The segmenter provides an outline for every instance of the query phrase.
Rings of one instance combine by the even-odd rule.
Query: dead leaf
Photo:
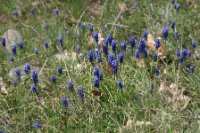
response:
[[[134,124],[133,120],[130,120],[130,118],[127,122],[126,126],[123,126],[119,128],[119,133],[129,133],[133,132],[133,122]]]
[[[98,0],[94,0],[93,2],[89,2],[91,3],[88,8],[87,13],[87,14],[91,15],[92,14],[97,15],[95,16],[101,15],[101,7],[100,2],[102,1]]]
[[[168,103],[172,103],[173,104],[178,102],[182,103],[186,103],[191,100],[190,99],[188,96],[184,95],[184,89],[179,90],[175,84],[167,85],[167,83],[163,81],[162,80],[159,88],[159,91],[165,98]]]
[[[56,59],[60,61],[69,60],[76,60],[77,56],[76,58],[77,54],[75,52],[71,52],[71,53],[67,51],[62,51],[64,52],[61,52],[55,55],[55,58],[58,58]]]
[[[147,37],[146,45],[153,51],[155,51],[155,41],[152,35],[149,33]]]
[[[147,37],[147,39],[146,44],[151,51],[155,51],[156,50],[155,45],[155,40],[152,34],[149,33]],[[158,56],[163,56],[165,52],[165,49],[163,44],[161,42],[161,44],[157,51],[158,52]]]
[[[186,0],[186,1],[189,5],[193,5],[192,6],[196,4],[196,0]]]
[[[118,9],[119,7],[120,11],[124,12],[127,11],[127,7],[125,3],[118,3]]]
[[[96,90],[92,90],[91,93],[95,96],[101,96],[102,95],[101,91],[94,89]]]
[[[85,68],[87,67],[83,64],[78,64],[75,66],[75,70],[80,70],[84,68]]]
[[[8,92],[6,88],[7,87],[6,84],[0,76],[0,92],[4,94],[8,94]]]
[[[105,65],[103,68],[102,66],[103,71],[107,71],[106,72],[105,74],[109,76],[112,76],[113,74],[112,68],[110,64]]]
[[[133,131],[133,126],[147,126],[152,125],[152,123],[148,121],[134,121],[130,119],[128,120],[126,125],[119,128],[119,133],[132,133]]]
[[[160,44],[162,45],[158,48],[157,52],[159,57],[160,56],[164,56],[165,50],[164,45]]]
[[[98,36],[99,42],[98,40],[98,45],[101,47],[103,44],[104,37],[103,39],[101,31],[99,31]],[[94,46],[95,42],[94,41],[93,35],[88,34],[88,38],[89,36],[88,42],[89,46]]]
[[[142,68],[146,67],[145,66],[144,58],[143,60],[142,58],[137,60],[137,65]]]
[[[9,23],[10,19],[9,21],[8,17],[5,17],[7,16],[2,13],[0,16],[0,24],[5,24]]]

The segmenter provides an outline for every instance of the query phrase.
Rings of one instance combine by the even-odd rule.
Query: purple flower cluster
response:
[[[6,39],[4,38],[2,38],[1,41],[3,47],[7,46],[6,45]]]
[[[138,59],[141,53],[142,54],[143,54],[146,59],[148,55],[148,53],[145,42],[144,38],[140,38],[138,45],[138,48],[135,52],[135,57]]]
[[[64,107],[68,107],[68,101],[66,97],[64,96],[63,95],[61,102],[62,103]]]
[[[30,72],[31,68],[30,64],[28,63],[27,62],[24,66],[24,72],[27,74]]]
[[[88,53],[88,58],[90,62],[93,62],[94,60],[94,55],[95,57],[93,50],[89,50]]]
[[[135,45],[135,38],[132,34],[132,36],[130,36],[129,41],[131,48],[133,49]]]
[[[83,88],[84,87],[80,86],[78,88],[78,95],[81,101],[83,101],[85,97],[84,93]]]
[[[181,53],[178,48],[176,51],[176,54],[178,58],[179,62],[183,63],[186,59],[188,57],[186,56],[191,57],[192,53],[188,48],[188,50],[184,48],[183,47]]]
[[[118,41],[116,40],[112,40],[111,45],[113,52],[116,52],[117,45]]]
[[[74,86],[72,82],[70,81],[69,80],[67,86],[69,90],[69,91],[73,92],[74,90]]]

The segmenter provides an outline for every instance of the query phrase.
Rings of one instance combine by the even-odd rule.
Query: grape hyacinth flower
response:
[[[38,49],[36,47],[34,50],[34,54],[38,54]]]
[[[62,48],[63,44],[63,37],[64,36],[60,35],[58,37],[58,43]]]
[[[116,52],[117,45],[118,41],[116,40],[112,40],[111,45],[113,51]]]
[[[113,60],[115,60],[115,55],[111,53],[110,53],[108,57],[108,62],[111,66]]]
[[[0,129],[0,133],[6,133],[6,131]]]
[[[46,23],[45,22],[44,27],[47,31],[49,28],[49,27],[48,23]]]
[[[137,49],[135,52],[135,58],[138,59],[139,59],[140,53],[141,52]]]
[[[179,56],[180,56],[180,51],[177,47],[176,51],[176,55]]]
[[[156,68],[155,73],[157,78],[160,74],[160,72],[159,68]]]
[[[94,52],[91,50],[89,50],[88,53],[88,58],[90,62],[93,62],[94,58]]]
[[[138,51],[139,49],[140,53],[143,53],[144,49],[145,51],[146,46],[145,42],[143,38],[140,38],[138,45]]]
[[[32,15],[36,14],[35,13],[35,8],[32,8],[29,10]]]
[[[176,3],[175,6],[176,12],[179,12],[180,8],[180,4],[178,3]]]
[[[103,28],[106,32],[108,29],[108,25],[106,23],[103,27]]]
[[[14,76],[18,79],[22,78],[21,77],[21,70],[18,68],[17,67],[14,71]]]
[[[106,38],[107,38],[110,45],[111,45],[111,43],[113,39],[112,35],[110,34],[108,34]]]
[[[94,76],[94,87],[98,88],[99,86],[99,78],[96,76]]]
[[[143,33],[143,37],[146,41],[149,33],[147,32],[149,31],[144,31]]]
[[[18,42],[18,46],[21,50],[23,47],[24,42],[23,39],[20,39]]]
[[[93,31],[93,25],[89,25],[89,30],[91,34]]]
[[[146,47],[143,52],[144,57],[147,58],[148,56],[148,51]]]
[[[121,45],[121,51],[126,51],[126,42],[122,42]]]
[[[132,49],[133,49],[135,45],[135,38],[133,34],[131,37],[130,35],[129,42]]]
[[[118,81],[118,87],[121,91],[123,87],[123,86],[122,82],[119,80]]]
[[[187,56],[190,57],[191,57],[192,53],[190,50],[187,50]]]
[[[2,46],[5,47],[6,45],[6,39],[3,37],[1,40]]]
[[[155,46],[157,50],[160,46],[160,39],[157,38],[155,42]]]
[[[85,29],[85,23],[83,22],[82,21],[81,26],[82,31],[86,30]]]
[[[150,92],[153,93],[154,89],[154,85],[155,84],[151,83],[150,88]]]
[[[98,52],[97,54],[97,58],[98,62],[102,62],[102,59],[101,52]]]
[[[196,41],[194,40],[192,40],[192,48],[196,48]]]
[[[68,107],[68,101],[66,97],[64,96],[63,95],[61,102],[64,107]]]
[[[12,15],[15,17],[17,17],[19,14],[19,8],[16,7],[16,9],[12,11]]]
[[[11,50],[13,54],[16,54],[17,50],[16,52],[16,46],[14,42],[11,47]]]
[[[108,38],[105,38],[103,41],[104,44],[107,48],[108,46],[109,41]]]
[[[116,60],[112,61],[111,68],[112,66],[113,73],[116,77],[117,75],[118,66],[118,62],[119,61]]]
[[[12,83],[15,88],[17,85],[17,80],[13,80]]]
[[[124,57],[123,53],[121,51],[118,55],[119,62],[122,63],[123,63]]]
[[[60,66],[59,66],[57,71],[59,71],[57,72],[61,75],[63,71],[62,67]]]
[[[58,8],[54,8],[56,9],[53,9],[53,13],[56,15],[60,14],[59,13],[59,12]]]
[[[99,72],[99,79],[102,80],[103,80],[103,74],[101,70]]]
[[[77,53],[80,53],[81,48],[79,44],[76,46],[76,49]]]
[[[36,84],[32,84],[31,88],[31,92],[34,94],[37,94],[37,89],[35,85]]]
[[[96,54],[99,53],[98,45],[95,45],[95,52]]]
[[[137,8],[137,5],[135,4],[132,5],[132,9],[134,12]]]
[[[179,35],[177,31],[175,34],[175,41],[178,41],[179,39]]]
[[[55,75],[51,75],[50,79],[54,84],[56,81],[56,76]]]
[[[175,21],[172,21],[171,27],[174,32],[175,30]]]
[[[98,43],[98,32],[95,31],[93,35],[93,37],[96,43]]]
[[[37,128],[41,128],[45,125],[39,123],[35,123],[34,122],[33,127],[39,129]]]
[[[169,27],[165,26],[162,31],[162,33],[164,40],[167,40],[168,36],[168,28]]]
[[[95,60],[96,60],[99,52],[98,46],[96,44],[95,46],[94,59]]]
[[[81,40],[81,35],[78,31],[76,38],[78,39],[76,40]]]
[[[94,76],[100,77],[99,76],[99,72],[100,70],[98,66],[95,66],[93,70]]]
[[[154,62],[156,62],[158,57],[157,52],[154,52],[153,56]]]
[[[194,73],[194,66],[190,66],[188,70],[189,70],[190,73]]]
[[[78,88],[78,95],[81,101],[85,100],[84,99],[84,93],[83,88],[84,87],[80,86]]]
[[[136,50],[137,54],[143,53],[144,57],[147,58],[148,54],[148,50],[147,50],[145,42],[143,38],[140,38],[138,45],[138,48],[139,52],[137,51]],[[135,52],[135,54],[136,54],[136,53]]]
[[[171,3],[174,4],[175,4],[175,0],[171,0]]]
[[[181,64],[184,60],[185,59],[183,55],[181,53],[178,57],[179,62],[181,62]]]
[[[82,59],[84,59],[84,56],[81,52],[79,55],[80,59],[84,60]]]
[[[36,71],[34,70],[33,70],[31,75],[32,77],[32,79],[35,84],[38,83],[39,79],[38,81],[38,75]]]
[[[44,46],[47,50],[48,48],[48,42],[49,44],[48,40],[45,40],[44,42]]]
[[[186,55],[187,57],[187,49],[183,48],[182,49],[182,53],[181,53],[185,59]]]
[[[69,90],[69,91],[73,92],[74,90],[74,86],[72,82],[70,81],[69,80],[67,86]]]
[[[31,68],[30,64],[28,63],[27,62],[24,66],[24,72],[27,74],[30,72]]]
[[[107,56],[108,56],[108,46],[107,46],[104,44],[102,48],[103,50],[104,55]]]
[[[10,62],[13,62],[14,60],[14,56],[12,54],[9,58]]]

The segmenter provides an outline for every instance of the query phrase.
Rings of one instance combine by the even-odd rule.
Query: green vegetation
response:
[[[200,2],[197,0],[194,3],[190,4],[184,0],[176,0],[180,5],[180,9],[177,13],[173,4],[168,0],[120,0],[48,0],[37,0],[30,2],[32,0],[0,0],[0,35],[2,35],[9,29],[15,29],[20,33],[24,41],[24,49],[19,49],[16,41],[17,53],[14,57],[14,62],[10,62],[9,57],[12,53],[10,49],[11,45],[4,49],[2,44],[0,48],[0,76],[7,85],[7,94],[0,92],[0,130],[12,133],[17,132],[99,132],[119,132],[119,128],[125,126],[128,120],[133,120],[131,132],[182,132],[195,133],[200,132],[200,65],[199,57],[200,15]],[[99,31],[99,39],[106,38],[107,34],[112,34],[114,39],[118,40],[117,49],[117,55],[120,51],[120,44],[125,40],[127,44],[127,50],[124,54],[124,62],[119,64],[117,77],[113,76],[112,69],[103,53],[101,64],[96,61],[90,63],[88,59],[88,50],[94,50],[95,43],[93,40],[93,35],[88,31],[91,23],[94,27],[94,31]],[[144,67],[140,67],[137,60],[132,52],[129,42],[129,37],[134,34],[136,41],[134,51],[136,50],[139,41],[146,29],[154,38],[160,37],[164,50],[156,63],[153,60],[154,49],[148,48],[148,58],[146,59],[140,56],[140,60],[144,60]],[[15,87],[12,82],[17,79],[13,76],[10,76],[10,71],[17,67],[25,64],[29,63],[33,69],[37,70],[39,77],[39,82],[36,87],[39,94],[30,93],[33,82],[31,78],[31,73],[18,80]],[[159,91],[161,83],[165,83],[168,86],[175,84],[179,90],[185,89],[184,94],[174,96],[186,96],[190,99],[189,103],[183,100],[170,102],[164,98],[163,94]],[[179,61],[176,54],[176,48],[180,49],[184,48],[192,50],[192,56],[187,58],[182,64]],[[101,80],[99,88],[94,87],[94,77],[93,70],[94,66],[98,66],[103,74],[103,80]],[[62,61],[56,58],[56,54],[61,54],[66,50],[71,55]],[[169,35],[166,41],[162,38],[162,31],[164,26],[168,26]],[[77,90],[79,86],[83,87],[85,97],[83,102],[80,99]],[[179,35],[179,40],[175,41],[174,36],[175,32],[171,28],[171,21],[175,21],[175,28]],[[61,101],[64,95],[68,99],[69,107],[64,107]],[[82,60],[76,50],[77,43],[81,46],[81,53],[85,56]],[[67,86],[69,79],[74,85],[74,92],[70,92]],[[63,35],[63,50],[58,43],[58,36]],[[43,124],[41,128],[36,128],[32,125],[37,122]],[[196,40],[197,46],[195,49],[191,48],[192,40]],[[51,75],[56,75],[56,83],[52,83],[50,79]],[[46,39],[49,43],[49,48],[46,50],[43,44]],[[123,87],[121,91],[118,87],[118,80],[122,81]],[[155,72],[157,66],[160,70],[160,76],[156,77]],[[188,69],[191,65],[195,68],[194,73],[190,73]],[[63,73],[60,75],[57,70],[60,65],[63,69]],[[82,22],[86,23],[84,32],[80,26]],[[59,8],[59,14],[55,15],[52,10]],[[155,84],[152,94],[150,90],[151,83]],[[39,51],[38,55],[33,52],[36,47]],[[82,39],[77,39],[77,33],[80,33]],[[13,14],[17,7],[18,9],[18,15]],[[44,28],[46,22],[49,26],[48,30]],[[101,50],[103,42],[99,44],[99,50]],[[74,51],[76,54],[76,59],[72,58]],[[109,44],[109,53],[113,52]],[[103,28],[105,25],[109,26],[107,30]],[[29,10],[34,8],[34,13]],[[21,73],[25,70],[21,67]]]

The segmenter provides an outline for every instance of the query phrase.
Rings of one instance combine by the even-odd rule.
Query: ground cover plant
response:
[[[199,39],[200,31],[200,2],[196,0],[79,0],[29,0],[25,1],[19,0],[2,0],[0,6],[0,36],[1,34],[0,50],[0,133],[9,132],[116,132],[124,133],[127,132],[184,132],[193,133],[200,132],[200,55]]]

